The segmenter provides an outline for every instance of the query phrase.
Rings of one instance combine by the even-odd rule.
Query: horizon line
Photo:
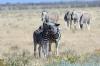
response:
[[[85,0],[84,1],[80,0],[82,1],[78,0],[77,1],[75,0],[71,1],[50,1],[40,2],[0,2],[0,4],[5,4],[10,3],[11,4],[15,4],[20,3],[18,4],[22,4],[26,3],[24,4],[31,3],[35,4],[44,3],[60,3],[61,2],[61,3],[74,2],[90,2],[99,1],[97,0],[90,0],[92,1],[88,0],[87,1]]]

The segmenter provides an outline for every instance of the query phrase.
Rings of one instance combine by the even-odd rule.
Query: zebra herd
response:
[[[34,48],[34,55],[36,58],[36,53],[37,45],[39,45],[38,48],[39,57],[41,57],[41,51],[42,53],[44,56],[44,57],[48,57],[50,55],[52,47],[51,49],[52,42],[53,43],[55,43],[56,49],[56,55],[60,54],[59,53],[58,51],[59,46],[60,42],[59,44],[61,37],[61,33],[59,27],[60,23],[59,25],[57,22],[59,18],[57,16],[57,20],[56,18],[54,19],[50,18],[50,16],[49,16],[47,11],[43,11],[41,17],[43,18],[41,19],[43,23],[38,29],[33,32],[33,36]],[[74,11],[67,11],[64,16],[65,24],[68,24],[66,26],[70,28],[72,28],[72,25],[74,25],[75,30],[78,23],[79,25],[79,26],[82,30],[85,24],[88,28],[89,30],[90,28],[89,29],[90,22],[90,18],[88,14],[84,14],[86,13],[80,15],[80,14]]]
[[[60,24],[58,24],[52,21],[51,22],[45,12],[43,12],[42,17],[43,25],[41,25],[36,31],[35,30],[33,34],[34,44],[34,56],[36,56],[36,49],[37,43],[39,45],[38,49],[39,55],[40,58],[41,56],[41,49],[42,51],[44,56],[47,57],[51,52],[51,44],[54,43],[56,44],[56,54],[58,55],[59,39],[60,41],[61,36],[60,32],[59,27]]]
[[[85,25],[88,29],[89,31],[90,29],[90,15],[88,13],[84,13],[78,12],[74,10],[72,11],[68,11],[66,12],[64,17],[65,23],[65,24],[68,26],[66,27],[71,29],[73,25],[75,30],[76,29],[78,29],[75,27],[79,26],[80,30],[81,28],[82,30]]]

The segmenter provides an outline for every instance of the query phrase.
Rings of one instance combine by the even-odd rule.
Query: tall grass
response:
[[[88,53],[83,55],[79,55],[75,54],[76,53],[72,51],[68,51],[64,53],[65,54],[57,57],[51,57],[55,60],[57,61],[54,61],[45,65],[46,66],[100,66],[100,51],[98,52]],[[49,59],[49,61],[50,61],[50,60]],[[52,60],[51,59],[51,61],[52,61]]]
[[[6,66],[31,66],[31,62],[32,58],[31,60],[32,56],[29,54],[31,53],[26,50],[22,50],[24,51],[19,51],[6,54],[5,60]]]
[[[32,56],[28,50],[22,50],[20,51],[16,50],[18,51],[13,51],[6,54],[5,53],[5,57],[4,60],[0,59],[0,66],[100,66],[100,50],[98,53],[97,51],[92,53],[88,53],[83,55],[77,55],[77,53],[75,51],[71,50],[66,50],[66,51],[61,53],[59,56],[53,55],[52,55],[45,59],[41,58],[43,59],[39,58],[34,58],[33,55]]]

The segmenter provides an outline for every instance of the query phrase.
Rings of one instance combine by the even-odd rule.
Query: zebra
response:
[[[87,13],[83,13],[80,18],[80,23],[79,21],[80,25],[80,27],[82,30],[85,25],[89,31],[90,29],[90,15]]]
[[[74,29],[77,29],[77,27],[81,28],[82,30],[83,26],[84,24],[85,26],[85,23],[89,30],[89,27],[88,27],[90,23],[89,24],[90,20],[89,14],[83,13],[78,11],[72,10],[74,11],[67,11],[67,13],[65,13],[64,20],[65,20],[65,24],[67,24],[67,27],[73,28],[71,27],[74,26]]]
[[[43,18],[41,19],[43,23],[46,22],[58,22],[59,18],[58,14],[56,13],[48,13],[48,12],[44,10],[45,11],[42,11],[41,17]]]
[[[38,30],[37,28],[36,32],[35,30],[33,34],[34,44],[34,56],[36,56],[36,48],[38,43],[39,45],[38,50],[39,54],[39,58],[41,55],[41,48],[43,53],[44,53],[44,56],[47,56],[48,50],[47,46],[48,48],[47,44],[48,45],[49,42],[48,39],[49,41],[48,36],[49,27],[45,24],[43,22],[43,30],[39,30],[42,28],[40,26]]]
[[[73,10],[71,15],[71,19],[75,30],[76,28],[77,30],[77,25],[79,28],[79,24],[80,18],[82,14],[83,13]]]
[[[60,42],[61,36],[60,29],[59,28],[55,29],[58,30],[54,33],[51,32],[50,34],[50,38],[49,42],[50,40],[49,48],[49,52],[51,52],[51,44],[54,43],[55,43],[56,47],[56,55],[59,55],[59,50],[58,50]],[[56,26],[58,26],[57,24]]]
[[[72,12],[71,11],[67,11],[64,16],[65,23],[65,27],[67,25],[66,29],[67,28],[71,28],[72,22]]]
[[[41,16],[42,19],[41,19],[43,23],[48,22],[49,22],[49,18],[48,13],[46,10],[43,10]]]
[[[43,25],[39,27],[39,30],[38,28],[35,32],[34,30],[33,36],[34,44],[34,56],[36,56],[36,47],[38,43],[39,45],[38,49],[39,53],[39,58],[41,56],[41,52],[40,54],[42,48],[42,52],[43,52],[45,57],[49,56],[48,55],[48,51],[52,48],[48,47],[50,46],[50,42],[51,36],[50,38],[51,34],[49,33],[55,33],[57,30],[56,29],[58,25],[58,24],[53,25],[53,23],[49,24],[51,23],[43,23]]]
[[[49,32],[49,43],[50,41],[49,46],[49,53],[51,53],[51,47],[52,43],[55,43],[56,47],[56,54],[58,57],[59,53],[59,49],[58,51],[59,48],[61,36],[61,34],[59,26],[61,24],[56,23],[52,22],[54,23],[50,22],[48,23],[51,27],[52,25],[51,30],[53,31]]]

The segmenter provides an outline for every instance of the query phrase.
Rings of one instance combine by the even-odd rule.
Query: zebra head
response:
[[[49,22],[47,23],[43,23],[43,30],[45,30],[50,33],[55,34],[58,32],[59,28],[58,26],[60,25],[60,24]]]
[[[47,11],[42,11],[41,17],[43,18],[41,20],[44,22],[42,23],[46,22],[49,22],[49,18],[48,13]]]

